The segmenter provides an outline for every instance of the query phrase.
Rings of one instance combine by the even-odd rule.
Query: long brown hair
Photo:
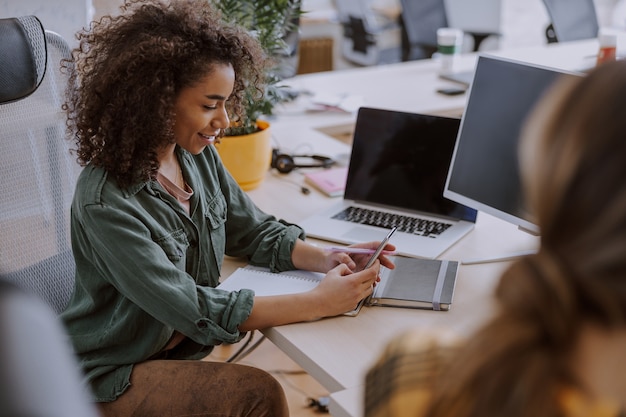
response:
[[[263,91],[263,71],[269,62],[257,40],[243,29],[225,23],[207,0],[129,0],[123,5],[119,16],[106,16],[78,34],[79,46],[73,52],[75,67],[68,65],[71,75],[65,106],[68,116],[68,125],[76,142],[78,159],[81,164],[91,163],[104,168],[123,187],[154,177],[158,168],[157,151],[168,143],[173,143],[173,104],[180,90],[190,86],[209,73],[216,65],[229,64],[233,66],[236,78],[233,92],[227,103],[231,118],[235,120],[242,115],[243,91],[247,84],[255,85],[259,93]]]
[[[472,337],[436,383],[428,417],[479,417],[490,416],[525,417],[560,416],[555,396],[565,385],[582,388],[574,376],[568,356],[576,343],[582,323],[593,323],[608,329],[626,325],[626,116],[626,62],[603,64],[582,79],[562,81],[543,99],[530,118],[522,135],[522,176],[528,202],[541,232],[541,245],[537,254],[517,261],[504,273],[495,293],[499,309],[495,317]]]

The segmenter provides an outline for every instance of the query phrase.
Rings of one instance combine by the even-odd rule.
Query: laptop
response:
[[[341,201],[299,223],[310,237],[347,244],[382,240],[393,226],[398,228],[391,241],[401,255],[426,258],[436,258],[473,229],[477,214],[476,210],[444,198],[443,191],[461,119],[363,107],[358,110],[344,196]]]

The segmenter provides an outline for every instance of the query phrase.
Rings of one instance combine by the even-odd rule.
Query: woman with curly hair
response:
[[[626,409],[626,220],[626,121],[623,114],[626,104],[626,61],[600,65],[584,78],[573,77],[560,81],[540,103],[527,123],[521,139],[520,166],[527,201],[541,232],[539,253],[514,262],[503,275],[496,289],[498,314],[467,341],[452,337],[440,338],[413,331],[393,339],[366,377],[366,417],[391,416],[466,417],[502,416],[511,417],[571,417],[578,416],[611,417],[624,416]]]
[[[72,209],[72,242],[76,265],[76,282],[72,298],[62,316],[100,409],[105,416],[288,416],[283,390],[274,378],[260,370],[236,364],[191,360],[205,357],[216,344],[238,342],[247,331],[341,314],[354,308],[358,301],[370,294],[381,264],[393,268],[393,264],[383,256],[373,267],[361,271],[367,257],[327,252],[305,242],[303,230],[260,211],[226,171],[212,145],[241,113],[244,86],[254,85],[262,95],[262,79],[267,60],[255,39],[241,28],[223,22],[207,0],[132,0],[123,5],[120,16],[104,18],[78,34],[80,46],[73,51],[74,61],[66,65],[71,74],[66,104],[69,127],[76,142],[78,159],[84,167],[77,184]],[[217,289],[224,255],[248,258],[249,262],[275,270],[304,269],[327,273],[318,287],[308,292],[289,296],[257,297],[250,289],[232,292]],[[376,241],[359,246],[375,248]]]

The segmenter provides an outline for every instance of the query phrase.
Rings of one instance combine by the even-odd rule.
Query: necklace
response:
[[[185,185],[183,180],[182,171],[180,165],[177,165],[178,169],[177,171],[176,180],[175,184],[184,190],[185,189]]]
[[[157,180],[162,187],[183,206],[189,215],[189,202],[194,193],[192,189],[182,181],[183,182],[184,188],[173,182],[160,171],[157,171]],[[181,172],[180,176],[182,180],[182,174]]]

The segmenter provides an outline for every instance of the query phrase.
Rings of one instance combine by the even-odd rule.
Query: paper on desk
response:
[[[364,103],[364,98],[360,95],[330,93],[328,92],[318,92],[320,93],[315,93],[311,99],[311,102],[307,110],[312,111],[340,111],[348,113],[355,113]]]

